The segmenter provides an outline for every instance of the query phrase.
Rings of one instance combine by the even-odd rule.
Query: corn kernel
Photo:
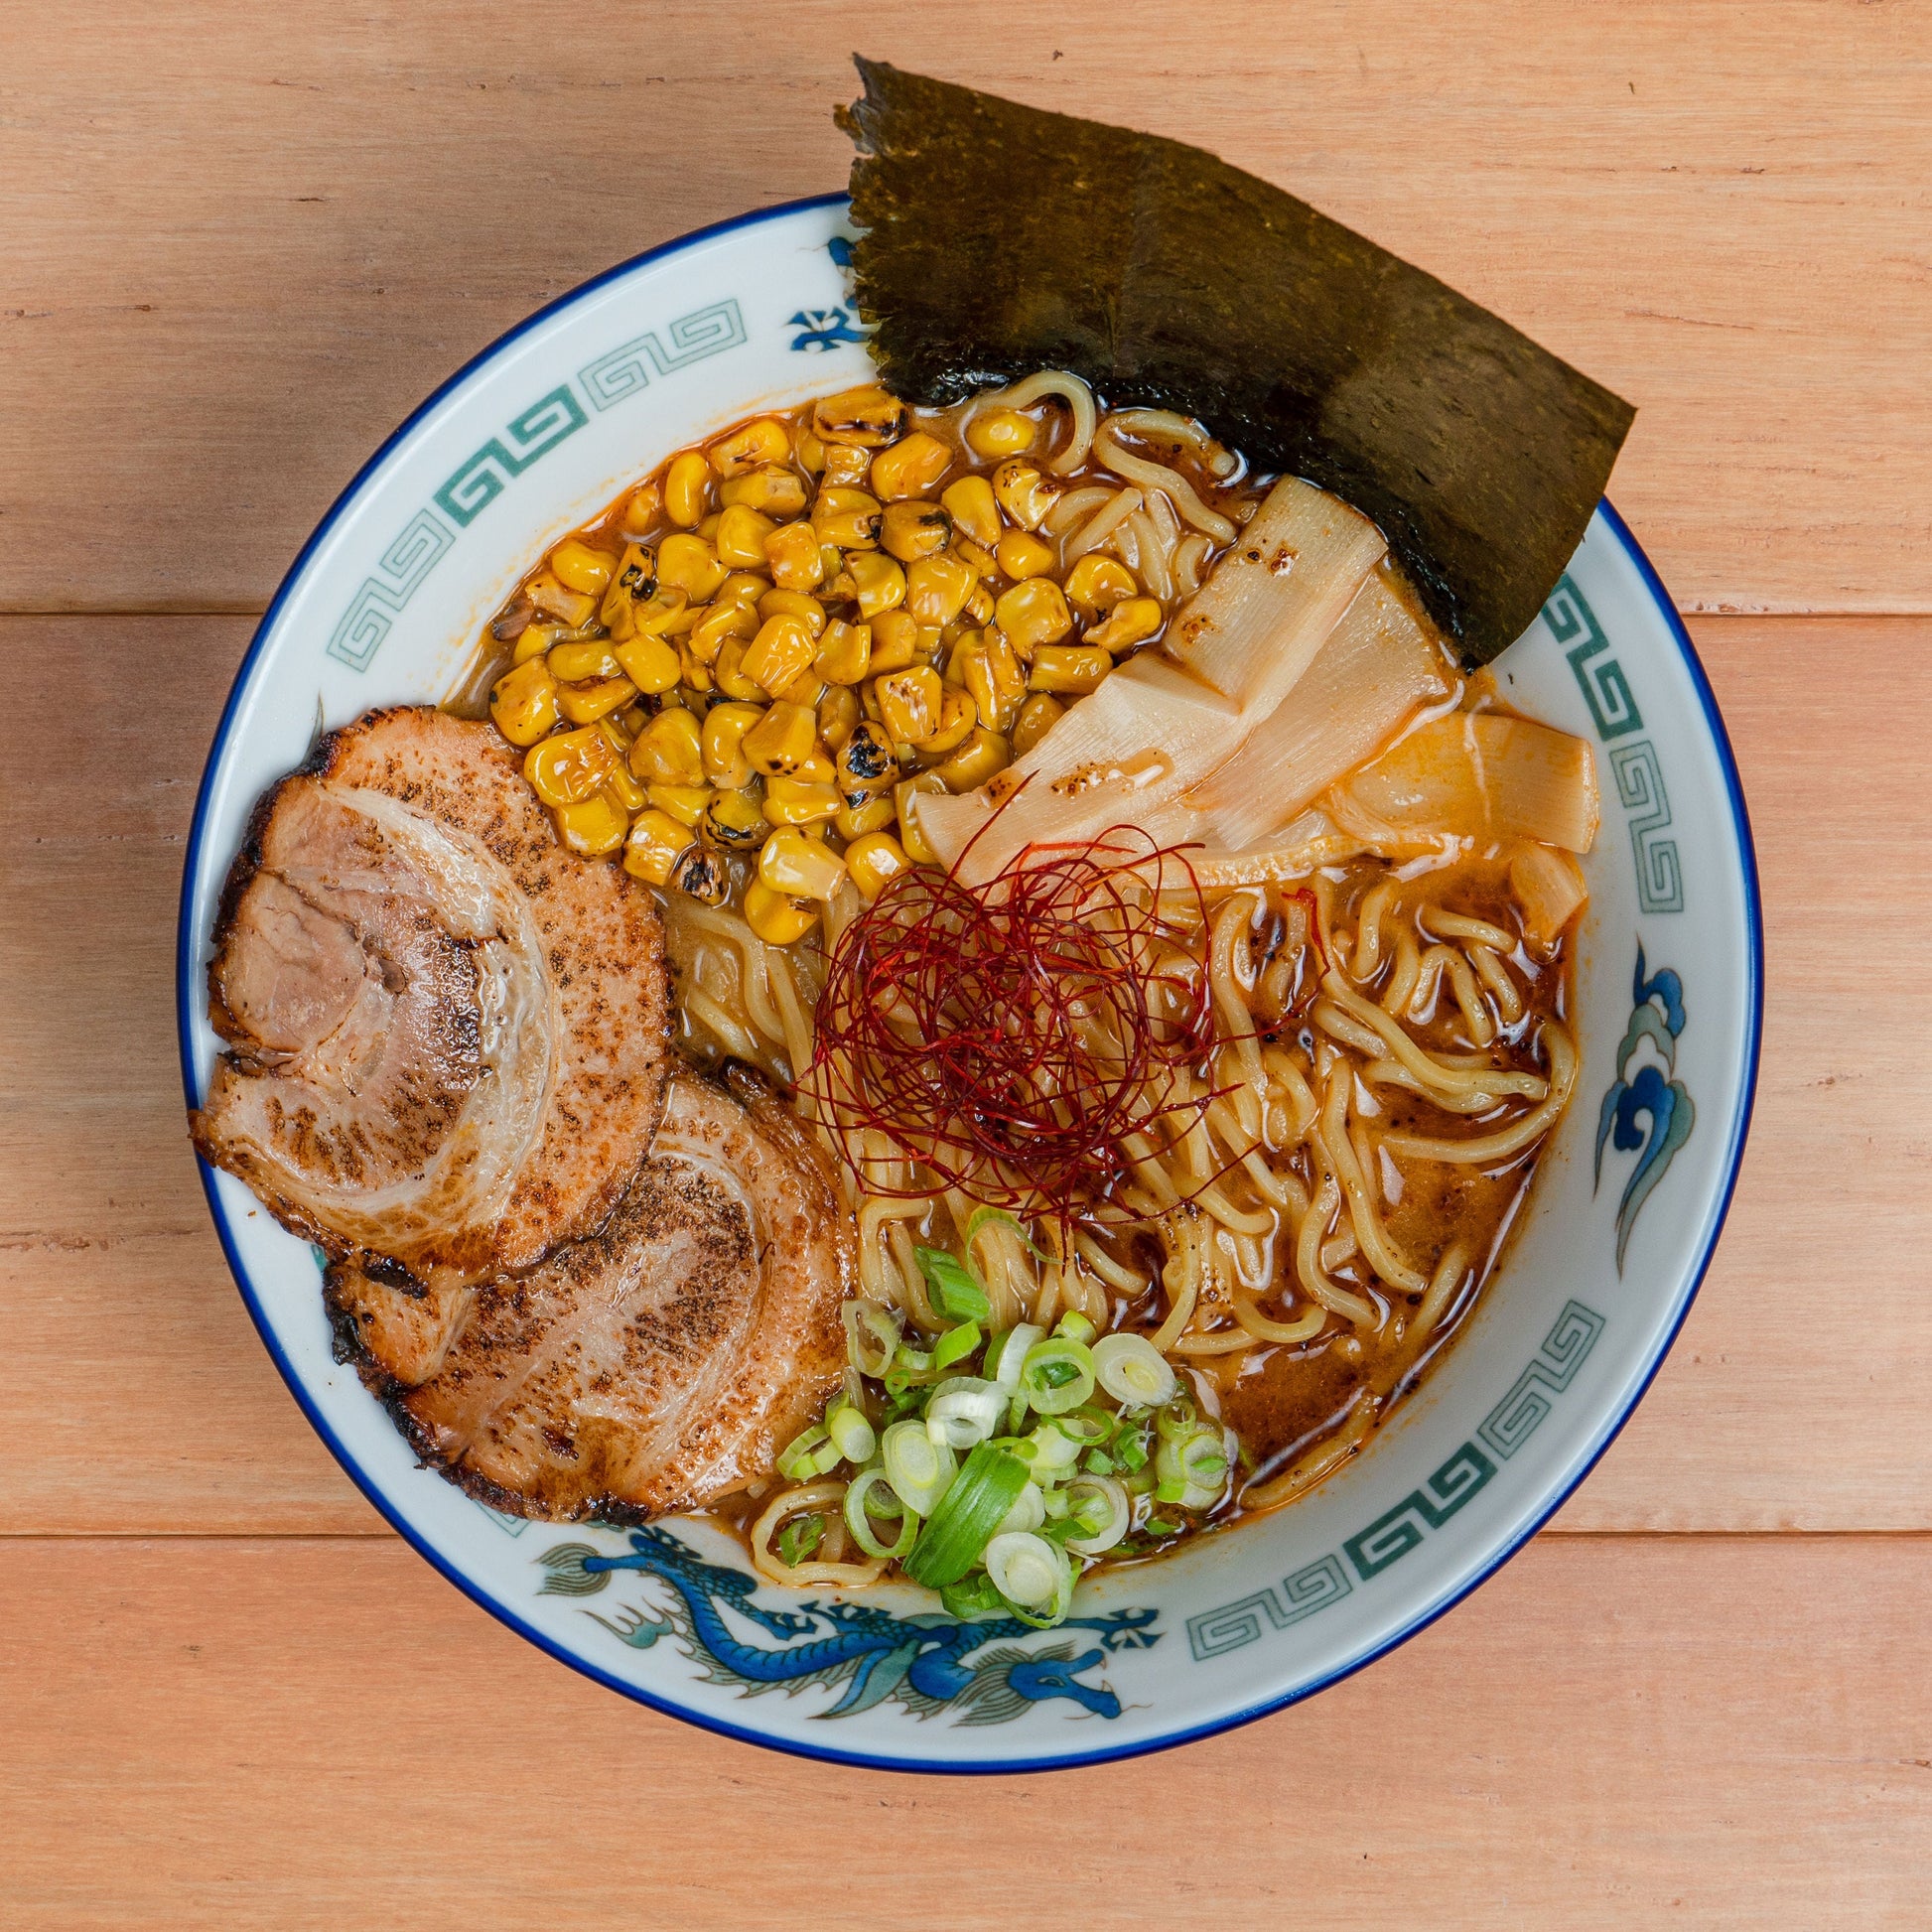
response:
[[[976,586],[961,614],[975,624],[985,624],[991,621],[995,608],[995,601],[984,583]]]
[[[819,737],[834,755],[845,745],[859,721],[861,714],[858,698],[845,682],[840,682],[829,687],[817,708]]]
[[[862,898],[868,903],[873,902],[892,880],[910,870],[911,862],[899,841],[882,829],[874,829],[851,841],[844,856],[851,877]]]
[[[502,736],[515,746],[530,746],[547,736],[559,717],[557,684],[543,658],[533,658],[512,669],[493,686],[490,703],[491,718]]]
[[[615,655],[623,673],[639,691],[655,695],[671,690],[681,679],[681,661],[676,647],[660,636],[642,635],[616,646]]]
[[[807,472],[815,476],[823,472],[827,457],[827,447],[813,429],[802,423],[795,426],[793,432],[793,450],[797,461]]]
[[[712,512],[703,519],[697,527],[695,533],[700,540],[715,548],[717,531],[721,520],[722,512]]]
[[[870,666],[873,627],[868,623],[853,624],[840,621],[830,623],[818,643],[812,666],[817,675],[831,685],[855,685],[867,676]]]
[[[695,830],[716,794],[710,786],[699,784],[657,784],[646,786],[646,802],[681,825]]]
[[[720,562],[714,549],[699,536],[679,532],[664,537],[657,547],[656,574],[659,587],[673,586],[684,591],[692,605],[706,604],[716,595],[729,574],[727,566]]]
[[[1035,420],[1012,408],[996,408],[975,415],[965,429],[965,440],[976,455],[988,460],[1014,457],[1032,449],[1037,437],[1039,426]]]
[[[759,878],[770,891],[787,897],[826,900],[834,895],[848,874],[846,862],[822,843],[806,837],[795,825],[785,824],[765,840],[759,854]]]
[[[722,852],[756,850],[769,834],[771,828],[761,811],[757,793],[752,788],[715,792],[698,827],[699,837],[712,850]]]
[[[895,804],[899,827],[898,840],[907,857],[920,864],[937,864],[939,856],[918,828],[916,808],[912,801],[920,794],[946,794],[946,785],[935,771],[926,771],[899,783],[895,789]]]
[[[1012,520],[1027,530],[1036,530],[1060,492],[1033,463],[1017,458],[1001,464],[994,477],[992,486],[994,495]]]
[[[917,742],[919,751],[928,756],[941,756],[955,751],[968,737],[979,721],[974,699],[958,684],[942,684],[940,706],[936,725],[928,735]]]
[[[561,683],[581,682],[621,675],[621,667],[605,640],[559,643],[550,651],[547,661],[551,675]]]
[[[1153,598],[1136,597],[1122,600],[1104,622],[1087,631],[1082,641],[1087,645],[1103,648],[1114,654],[1127,650],[1155,635],[1163,625],[1165,617],[1161,604]]]
[[[1072,618],[1059,585],[1048,578],[1034,578],[1014,585],[997,599],[995,613],[998,625],[1018,653],[1030,657],[1041,646],[1058,643],[1072,629]]]
[[[721,490],[721,500],[726,507],[743,506],[776,518],[795,516],[806,507],[807,493],[803,481],[790,469],[766,467],[725,483]]]
[[[942,492],[940,500],[953,519],[956,527],[989,552],[997,545],[1002,531],[1000,508],[991,483],[984,477],[970,476],[958,480]]]
[[[783,826],[804,826],[832,820],[841,808],[841,798],[836,786],[828,782],[810,782],[794,777],[774,775],[766,779],[762,807],[765,818],[773,824]]]
[[[1027,531],[1015,530],[1006,533],[997,545],[996,558],[1000,571],[1016,582],[1039,576],[1053,569],[1057,561],[1054,547]]]
[[[1013,755],[1011,743],[1005,736],[981,726],[944,762],[933,768],[951,793],[962,793],[976,788],[1011,763]]]
[[[870,621],[900,606],[906,594],[907,578],[901,566],[892,558],[875,552],[852,556],[847,563],[862,618]]]
[[[827,443],[878,449],[893,442],[898,435],[905,413],[903,403],[877,384],[858,387],[818,401],[814,410],[814,427],[819,437]]]
[[[759,724],[763,714],[759,706],[734,702],[714,706],[704,720],[702,735],[702,761],[705,778],[720,789],[735,790],[748,783],[753,772],[742,746],[746,735]]]
[[[1021,710],[1012,735],[1013,750],[1016,757],[1024,756],[1035,748],[1064,713],[1065,708],[1052,696],[1041,693],[1029,698]]]
[[[809,667],[771,694],[777,700],[815,710],[827,687],[823,680]]]
[[[937,730],[943,701],[940,676],[930,666],[921,664],[876,677],[873,681],[885,726],[895,742],[911,744],[928,737]]]
[[[744,901],[744,910],[747,921],[761,940],[770,945],[788,945],[805,936],[819,922],[820,910],[818,901],[796,899],[773,891],[758,879],[747,886]]]
[[[722,598],[707,608],[688,636],[689,647],[700,662],[710,664],[716,662],[725,643],[733,638],[745,644],[755,636],[759,627],[759,620],[754,606],[746,603],[725,602]]]
[[[743,740],[742,753],[755,769],[766,774],[789,775],[816,748],[816,718],[814,713],[799,705],[774,703]]]
[[[883,614],[872,625],[871,671],[875,674],[905,669],[917,663],[929,661],[937,652],[939,632],[934,628],[920,624],[903,609]]]
[[[924,495],[943,476],[952,458],[947,446],[923,431],[915,431],[873,457],[870,473],[873,491],[884,501]]]
[[[736,479],[758,468],[783,464],[791,453],[790,437],[784,423],[771,418],[762,418],[732,432],[712,445],[709,453],[711,465],[722,479]]]
[[[523,771],[542,801],[554,808],[585,801],[602,789],[617,759],[607,737],[592,727],[544,738],[529,749],[523,761]]]
[[[814,596],[774,588],[765,592],[758,602],[758,615],[763,622],[781,615],[794,618],[803,622],[814,641],[822,633],[828,621],[824,605]]]
[[[815,743],[814,748],[790,775],[802,782],[832,784],[836,782],[838,774],[833,755]]]
[[[595,596],[600,595],[608,588],[616,572],[618,560],[607,552],[599,551],[572,537],[564,540],[551,551],[547,560],[550,571],[572,591]]]
[[[968,537],[961,535],[956,527],[949,554],[967,567],[977,580],[995,576],[999,568],[995,556]]]
[[[531,659],[546,654],[564,633],[564,627],[558,623],[533,621],[526,624],[514,641],[511,665],[518,666]]]
[[[899,766],[889,735],[882,726],[868,720],[858,723],[836,756],[837,781],[850,802],[855,795],[870,795],[892,785],[899,776]]]
[[[717,905],[724,902],[730,892],[731,875],[728,865],[720,855],[694,842],[681,853],[672,866],[668,883],[671,888],[708,904]]]
[[[721,514],[716,541],[717,553],[720,561],[735,568],[748,569],[766,563],[765,540],[777,527],[773,519],[752,508],[737,503]]]
[[[663,500],[661,486],[656,482],[647,482],[631,493],[620,520],[621,529],[627,538],[641,536],[649,531],[662,509]]]
[[[709,509],[712,484],[711,468],[703,454],[688,450],[673,458],[666,469],[663,486],[664,511],[671,521],[685,529],[693,529],[702,521]]]
[[[1003,633],[997,627],[966,632],[954,646],[947,673],[972,695],[980,721],[996,732],[1010,732],[1026,695],[1026,676]]]
[[[629,826],[628,815],[607,794],[600,792],[587,799],[555,808],[555,819],[561,839],[568,849],[587,857],[601,856],[616,850],[625,839]]]
[[[725,642],[712,669],[712,683],[730,699],[761,706],[767,695],[761,686],[745,674],[742,666],[749,643],[733,637]]]
[[[598,601],[595,597],[572,590],[547,570],[531,578],[524,586],[524,594],[536,608],[557,619],[568,627],[576,628],[588,621],[596,610]]]
[[[945,546],[951,535],[951,517],[941,506],[925,499],[896,501],[885,507],[881,520],[880,543],[888,553],[906,564],[934,554]]]
[[[1076,562],[1065,578],[1064,589],[1066,597],[1085,624],[1091,624],[1112,611],[1122,600],[1136,596],[1139,586],[1133,574],[1118,560],[1091,550]]]
[[[843,805],[833,821],[834,829],[849,842],[889,828],[896,822],[896,804],[891,792],[886,792],[876,797],[862,798],[860,803]]]
[[[861,486],[869,481],[871,451],[861,446],[832,444],[826,447],[826,461],[820,477],[821,489]]]
[[[710,666],[702,661],[692,652],[687,639],[680,641],[680,658],[683,687],[693,694],[707,694],[715,689]]]
[[[574,725],[589,725],[625,706],[637,695],[637,688],[627,677],[618,676],[587,684],[560,685],[558,692],[558,707],[564,718]]]
[[[877,498],[862,490],[849,487],[821,486],[813,507],[810,521],[820,543],[850,550],[868,550],[877,546],[882,522],[882,510]]]
[[[906,610],[922,624],[942,626],[951,622],[959,616],[976,585],[976,577],[968,565],[950,554],[936,554],[913,562],[906,573]]]
[[[641,630],[647,634],[663,635],[676,633],[696,622],[696,613],[684,591],[674,586],[657,586],[653,563],[638,545],[629,545],[601,602],[599,619],[619,641],[626,641]]]
[[[632,744],[628,757],[630,770],[647,784],[695,786],[705,782],[700,721],[688,710],[669,707],[650,720]]]
[[[714,603],[735,603],[755,611],[759,602],[772,587],[769,579],[756,571],[736,570],[727,576],[714,595]]]
[[[1030,690],[1084,695],[1094,690],[1112,667],[1112,659],[1104,649],[1089,645],[1045,645],[1035,652],[1029,675]]]
[[[784,612],[769,616],[744,650],[743,673],[773,698],[812,665],[816,648],[812,631],[801,618]]]
[[[823,552],[815,529],[807,520],[782,524],[765,540],[766,559],[776,585],[788,591],[804,593],[816,589],[824,580]]]
[[[687,825],[659,810],[645,810],[633,820],[625,843],[622,864],[625,871],[649,884],[662,886],[667,883],[676,860],[692,842],[693,835]]]

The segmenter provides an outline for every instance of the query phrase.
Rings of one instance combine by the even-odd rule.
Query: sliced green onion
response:
[[[825,1425],[833,1446],[841,1458],[858,1466],[870,1462],[877,1449],[877,1432],[861,1408],[847,1400],[840,1400],[827,1412]]]
[[[825,1526],[822,1517],[815,1512],[791,1517],[780,1530],[776,1542],[776,1554],[787,1567],[795,1567],[809,1558],[823,1538]]]
[[[1181,1526],[1176,1522],[1158,1516],[1151,1516],[1143,1527],[1150,1535],[1167,1536],[1174,1534]]]
[[[1164,1440],[1177,1440],[1192,1433],[1199,1425],[1199,1410],[1191,1395],[1182,1390],[1172,1398],[1161,1410],[1156,1420],[1158,1434]]]
[[[1009,1532],[994,1537],[986,1548],[986,1569],[996,1587],[1019,1612],[1034,1612],[1034,1619],[1060,1621],[1070,1603],[1073,1580],[1071,1566],[1064,1552],[1044,1537],[1026,1532]]]
[[[1148,1459],[1148,1433],[1144,1423],[1126,1427],[1109,1446],[1109,1452],[1120,1465],[1131,1473],[1140,1471],[1146,1466]]]
[[[1068,1495],[1064,1488],[1050,1487],[1042,1490],[1041,1520],[1051,1520],[1057,1522],[1065,1518],[1070,1507]]]
[[[790,1480],[797,1481],[807,1480],[817,1472],[816,1450],[828,1442],[828,1431],[821,1425],[815,1424],[799,1434],[780,1451],[776,1459],[776,1465],[780,1473]]]
[[[1183,1479],[1174,1478],[1160,1481],[1154,1492],[1157,1501],[1165,1504],[1179,1505],[1187,1493],[1188,1486]]]
[[[1099,1384],[1105,1393],[1126,1407],[1159,1408],[1173,1398],[1178,1383],[1173,1369],[1146,1337],[1135,1333],[1112,1333],[1093,1343],[1092,1352]]]
[[[861,1373],[881,1378],[891,1366],[900,1335],[902,1318],[897,1311],[863,1299],[845,1302],[841,1311],[847,1337],[848,1359]]]
[[[884,1467],[876,1466],[863,1470],[846,1489],[842,1511],[849,1531],[867,1557],[899,1560],[910,1550],[920,1528],[920,1516],[904,1507],[891,1487]],[[881,1509],[880,1514],[889,1521],[896,1516],[900,1524],[897,1541],[889,1547],[878,1538],[869,1512],[873,1491],[882,1486],[886,1489],[881,1501],[890,1503],[890,1509]]]
[[[1062,1433],[1053,1421],[1047,1421],[1036,1427],[1027,1441],[1032,1449],[1031,1468],[1044,1483],[1055,1481],[1077,1466],[1081,1446]]]
[[[984,1570],[976,1568],[957,1583],[945,1586],[940,1590],[941,1600],[946,1610],[961,1621],[970,1621],[989,1616],[1003,1614],[1008,1607]]]
[[[931,1355],[934,1370],[946,1368],[974,1354],[980,1346],[982,1338],[981,1330],[975,1321],[969,1320],[946,1331],[936,1342]]]
[[[1090,1351],[1080,1342],[1068,1337],[1053,1337],[1035,1344],[1028,1351],[1020,1380],[1020,1389],[1034,1409],[1043,1416],[1056,1416],[1076,1409],[1087,1401],[1094,1388],[1094,1362]]]
[[[990,1206],[982,1206],[969,1217],[962,1240],[962,1248],[970,1254],[976,1234],[981,1227],[990,1223],[1003,1225],[1011,1229],[1035,1258],[1042,1263],[1050,1263],[1054,1258],[1041,1249],[1027,1235],[1021,1222],[1010,1211]]]
[[[932,1511],[903,1567],[913,1581],[934,1587],[958,1581],[979,1559],[995,1529],[1019,1498],[1029,1480],[1026,1465],[1016,1457],[984,1442],[973,1450]]]
[[[1089,1472],[1098,1475],[1112,1475],[1116,1465],[1111,1457],[1102,1449],[1097,1449],[1090,1451],[1083,1461],[1082,1467]]]
[[[1044,1338],[1044,1330],[1035,1324],[1023,1322],[996,1336],[989,1345],[983,1366],[985,1375],[1011,1394],[1018,1389],[1027,1353],[1035,1343]]]
[[[914,1250],[915,1257],[937,1304],[942,1311],[956,1320],[971,1319],[985,1322],[990,1316],[990,1303],[984,1291],[958,1259],[942,1250],[921,1247]]]
[[[1011,1532],[1037,1530],[1045,1520],[1047,1512],[1045,1498],[1039,1486],[1030,1480],[1011,1509],[996,1527],[995,1535]]]
[[[952,1377],[939,1384],[924,1412],[926,1429],[931,1440],[954,1449],[967,1449],[988,1440],[998,1428],[1004,1414],[1005,1396],[995,1385],[973,1377]]]
[[[816,1449],[809,1459],[806,1470],[810,1476],[826,1475],[835,1469],[844,1458],[836,1443],[829,1440]]]
[[[1110,1414],[1090,1405],[1053,1418],[1053,1426],[1062,1434],[1083,1447],[1104,1442],[1114,1434],[1118,1421]]]
[[[1069,1310],[1056,1324],[1053,1334],[1082,1343],[1090,1343],[1098,1331],[1095,1323],[1081,1311]]]
[[[958,1462],[951,1448],[930,1441],[924,1420],[913,1418],[891,1425],[882,1439],[881,1447],[887,1479],[904,1507],[921,1516],[930,1516],[956,1476]]]
[[[921,1381],[929,1380],[933,1371],[931,1353],[900,1343],[896,1349],[892,1364],[883,1379],[889,1393],[897,1395]]]
[[[1123,1485],[1102,1473],[1076,1477],[1067,1487],[1080,1534],[1066,1538],[1065,1547],[1076,1555],[1094,1557],[1114,1548],[1127,1534],[1132,1524],[1132,1504]]]

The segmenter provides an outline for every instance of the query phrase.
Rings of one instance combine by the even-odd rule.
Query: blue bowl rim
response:
[[[202,1184],[227,1264],[256,1331],[307,1421],[371,1505],[421,1558],[494,1618],[567,1667],[636,1703],[719,1735],[803,1758],[874,1770],[945,1775],[1013,1775],[1078,1768],[1137,1757],[1235,1729],[1319,1693],[1370,1666],[1447,1614],[1523,1549],[1575,1492],[1616,1439],[1655,1379],[1700,1292],[1733,1198],[1756,1096],[1763,1005],[1763,931],[1755,845],[1732,748],[1707,674],[1665,586],[1622,518],[1605,497],[1601,506],[1608,527],[1635,567],[1682,652],[1720,759],[1738,847],[1748,926],[1745,1072],[1740,1102],[1732,1114],[1721,1198],[1677,1318],[1656,1347],[1650,1367],[1578,1473],[1475,1574],[1365,1655],[1310,1683],[1204,1724],[1111,1748],[969,1763],[945,1763],[812,1745],[699,1713],[617,1677],[562,1647],[447,1560],[402,1517],[330,1427],[280,1346],[242,1264],[208,1165],[197,1156]],[[182,1078],[188,1107],[200,1106],[194,1070],[194,1035],[201,965],[193,898],[214,780],[254,665],[310,559],[366,483],[431,410],[466,379],[538,325],[627,273],[719,236],[808,210],[845,205],[847,196],[837,192],[777,204],[691,231],[616,264],[522,319],[465,363],[412,411],[355,473],[299,551],[253,633],[217,723],[198,792],[184,863],[178,919],[177,1010]]]

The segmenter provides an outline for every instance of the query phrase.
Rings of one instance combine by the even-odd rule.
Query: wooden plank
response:
[[[0,610],[258,609],[322,509],[388,430],[461,361],[534,307],[613,261],[707,220],[843,184],[850,152],[828,109],[851,92],[850,47],[1038,102],[1205,141],[1466,288],[1643,407],[1613,487],[1686,609],[1873,611],[1932,609],[1932,270],[1923,241],[1932,187],[1932,46],[1924,5],[1771,0],[1745,10],[1635,0],[1610,8],[1310,0],[1275,32],[1150,0],[980,10],[970,35],[942,10],[897,4],[793,6],[647,8],[587,0],[562,21],[542,9],[430,0],[380,16],[342,6],[225,10],[167,0],[133,11],[94,0],[50,7],[5,0],[6,111],[0,115]]]
[[[1932,1840],[1932,1684],[1922,1667],[1923,1607],[1932,1578],[1927,1539],[1544,1539],[1448,1619],[1345,1685],[1256,1725],[1159,1757],[1035,1780],[952,1783],[799,1763],[690,1729],[581,1680],[494,1624],[394,1542],[10,1542],[0,1546],[0,1702],[10,1718],[0,1768],[1,1920],[23,1926],[437,1926],[462,1921],[609,1925],[930,1924],[999,1928],[1090,1913],[1097,1897],[1116,1926],[1364,1925],[1623,1927],[1653,1923],[1795,1930],[1922,1926]]]

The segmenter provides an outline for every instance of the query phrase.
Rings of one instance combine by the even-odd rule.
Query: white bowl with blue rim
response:
[[[1607,502],[1536,623],[1497,664],[1510,701],[1597,746],[1605,807],[1576,970],[1583,1075],[1505,1260],[1454,1348],[1363,1452],[1307,1499],[1160,1560],[1086,1582],[1063,1627],[954,1623],[918,1590],[790,1593],[755,1580],[735,1543],[684,1520],[641,1532],[524,1522],[487,1511],[416,1461],[382,1409],[333,1356],[314,1250],[275,1226],[240,1181],[203,1168],[209,1206],[247,1309],[305,1414],[372,1503],[449,1580],[542,1649],[616,1691],[718,1731],[799,1753],[910,1770],[1021,1771],[1106,1760],[1212,1733],[1311,1694],[1372,1661],[1443,1613],[1516,1552],[1582,1480],[1640,1398],[1682,1322],[1715,1246],[1741,1156],[1755,1078],[1762,951],[1750,836],[1735,770],[1709,685],[1661,584]],[[439,701],[464,671],[480,629],[532,559],[669,454],[762,408],[783,408],[866,377],[871,367],[849,289],[846,204],[836,196],[766,211],[691,236],[612,270],[519,326],[446,384],[378,452],[320,524],[273,601],[238,673],[205,773],[185,870],[178,966],[182,1055],[191,1105],[205,1092],[218,1043],[207,1021],[205,970],[218,891],[256,797],[305,756],[316,732],[385,703]]]

